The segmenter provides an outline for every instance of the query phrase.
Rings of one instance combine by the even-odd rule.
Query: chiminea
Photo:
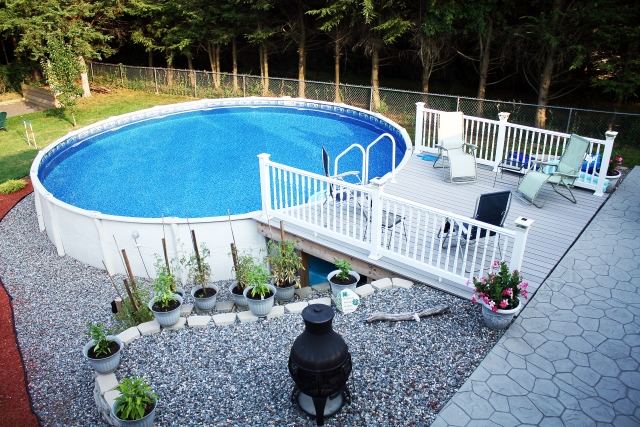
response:
[[[316,418],[317,425],[324,425],[324,417],[333,415],[341,409],[345,402],[350,402],[350,394],[346,384],[352,369],[352,361],[347,345],[341,336],[332,329],[332,323],[335,313],[331,307],[323,304],[313,304],[306,307],[302,312],[302,316],[305,323],[305,329],[301,335],[296,338],[291,350],[288,364],[289,372],[296,385],[292,396],[303,411]]]

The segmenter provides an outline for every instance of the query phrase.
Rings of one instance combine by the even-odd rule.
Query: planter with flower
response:
[[[624,160],[623,157],[618,154],[613,154],[610,160],[607,172],[606,180],[610,181],[607,188],[612,189],[616,187],[618,181],[622,174],[620,168]]]
[[[91,339],[83,348],[83,354],[93,369],[100,374],[106,374],[114,372],[118,367],[120,363],[122,353],[123,345],[122,341],[116,336],[108,335],[105,326],[99,323],[89,325],[89,334]]]
[[[184,299],[172,290],[172,284],[175,285],[175,278],[164,266],[158,269],[156,278],[154,281],[154,291],[153,298],[149,301],[148,306],[153,313],[156,319],[161,326],[166,327],[171,326],[178,322],[180,315],[180,308]]]
[[[334,264],[337,269],[328,274],[327,279],[329,281],[332,293],[334,297],[337,297],[340,292],[347,289],[355,291],[358,281],[359,283],[360,278],[359,274],[351,269],[349,261],[336,259],[334,260]]]
[[[237,262],[235,265],[236,282],[232,284],[228,287],[234,301],[235,305],[247,307],[246,297],[243,295],[248,283],[249,272],[252,271],[255,266],[255,261],[252,256],[244,254],[237,257]]]
[[[268,255],[267,259],[271,269],[272,281],[276,288],[276,293],[275,298],[279,301],[288,301],[294,298],[295,288],[300,286],[300,279],[298,272],[303,269],[302,259],[296,250],[293,242],[284,240],[280,243],[271,240],[268,245]]]
[[[194,299],[196,308],[203,311],[209,311],[215,308],[217,297],[219,290],[217,286],[210,284],[211,274],[211,269],[210,265],[206,260],[209,256],[210,252],[206,246],[202,245],[201,255],[198,250],[189,258],[183,259],[183,263],[188,269],[189,280],[194,286],[192,287],[191,294]]]
[[[274,300],[276,292],[276,288],[269,283],[270,277],[268,270],[262,265],[258,264],[254,264],[253,268],[247,272],[247,286],[243,292],[249,308],[252,314],[259,317],[264,317],[270,312],[274,304]]]
[[[522,304],[519,297],[528,298],[528,283],[521,279],[519,272],[516,270],[510,272],[507,264],[503,261],[494,260],[492,266],[492,272],[481,279],[474,277],[473,282],[475,288],[475,292],[472,298],[472,303],[480,303],[482,306],[482,314],[485,325],[491,329],[497,330],[506,328],[511,322],[520,309]]]
[[[124,377],[116,388],[121,394],[116,398],[112,408],[112,414],[121,426],[142,427],[151,427],[153,424],[158,397],[144,379],[136,377]]]

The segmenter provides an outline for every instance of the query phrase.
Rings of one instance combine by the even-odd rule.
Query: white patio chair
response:
[[[438,153],[437,157],[433,164],[433,168],[443,168],[443,175],[446,180],[448,170],[448,180],[453,183],[462,183],[475,182],[477,178],[476,168],[475,145],[464,143],[464,120],[462,112],[441,112],[439,116],[438,135],[438,143],[436,146]],[[437,163],[442,158],[442,165],[437,167]]]

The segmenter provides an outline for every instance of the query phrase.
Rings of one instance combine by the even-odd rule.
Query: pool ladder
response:
[[[361,170],[362,182],[365,186],[369,181],[369,157],[371,148],[381,141],[387,138],[391,141],[392,147],[392,158],[391,181],[395,183],[396,155],[396,143],[394,137],[388,133],[383,133],[374,140],[365,148],[360,144],[356,143],[352,144],[337,156],[334,161],[334,175],[339,174],[339,160],[348,153],[353,150],[359,150],[362,157],[362,163]]]

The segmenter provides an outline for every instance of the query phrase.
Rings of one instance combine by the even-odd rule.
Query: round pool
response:
[[[333,159],[353,143],[365,146],[385,132],[395,139],[396,168],[406,160],[411,144],[405,130],[380,115],[345,105],[298,99],[268,98],[234,98],[201,101],[156,107],[108,119],[71,133],[41,151],[32,165],[31,176],[34,183],[39,223],[56,245],[60,254],[67,254],[89,264],[115,271],[123,271],[118,253],[127,248],[139,274],[150,271],[151,259],[162,250],[157,246],[163,236],[168,239],[175,257],[190,243],[184,229],[197,229],[199,239],[206,242],[213,253],[228,259],[229,213],[236,235],[242,236],[239,245],[253,251],[265,246],[251,218],[258,213],[261,201],[257,154],[269,153],[272,161],[323,175],[322,146],[328,151],[333,169]],[[387,176],[392,169],[392,144],[390,138],[371,147],[368,178]],[[362,160],[359,152],[354,150],[340,160],[339,170],[361,170]],[[218,278],[231,275],[226,260],[223,264],[226,275],[218,270]]]

